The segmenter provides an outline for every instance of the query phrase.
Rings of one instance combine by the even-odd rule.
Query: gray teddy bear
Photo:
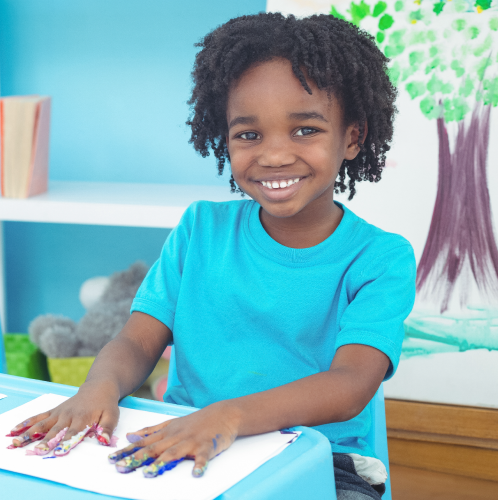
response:
[[[31,341],[39,347],[42,352],[51,358],[61,358],[79,356],[96,356],[102,348],[106,344],[118,334],[130,316],[130,307],[134,297],[148,270],[144,263],[136,262],[127,270],[115,273],[108,278],[96,278],[86,281],[80,294],[81,301],[87,307],[87,311],[78,324],[64,316],[46,315],[39,316],[32,321],[28,329]],[[86,289],[92,289],[92,299],[83,297],[86,285]]]

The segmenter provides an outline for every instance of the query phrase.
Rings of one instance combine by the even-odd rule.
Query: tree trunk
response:
[[[467,306],[469,289],[476,286],[483,303],[496,301],[498,296],[498,251],[494,235],[486,170],[490,123],[490,107],[477,103],[468,122],[462,121],[458,123],[454,151],[450,152],[448,133],[443,117],[437,119],[437,126],[439,142],[439,159],[437,195],[429,232],[417,272],[417,289],[422,299],[429,299],[432,304],[436,304],[441,313],[447,310],[451,299],[456,297],[461,307]],[[458,277],[462,286],[456,287]]]

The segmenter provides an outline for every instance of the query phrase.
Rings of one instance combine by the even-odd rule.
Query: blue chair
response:
[[[7,373],[7,368],[5,352],[5,348],[3,334],[1,327],[1,323],[0,325],[0,374],[3,373]]]
[[[386,490],[383,496],[383,500],[392,500],[389,467],[388,449],[386,425],[384,395],[383,386],[381,386],[370,403],[370,409],[372,416],[373,425],[366,439],[369,445],[386,467],[388,474],[388,478],[386,482]],[[177,375],[176,366],[175,350],[173,346],[171,353],[168,377],[168,385],[177,385],[180,383]]]

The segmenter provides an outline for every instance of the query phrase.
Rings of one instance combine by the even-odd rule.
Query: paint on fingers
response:
[[[68,440],[63,442],[57,446],[54,450],[54,455],[59,457],[66,455],[77,446],[82,442],[87,435],[92,430],[93,426],[87,426],[84,430],[75,435]]]
[[[196,467],[194,468],[192,473],[193,477],[194,477],[198,478],[203,476],[208,466],[208,462],[206,462],[206,464],[202,467]]]
[[[130,446],[126,448],[117,452],[112,453],[108,455],[108,459],[111,464],[114,464],[120,460],[133,454],[143,448],[141,447],[136,447]]]
[[[185,459],[183,458],[175,461],[167,462],[161,461],[153,463],[147,467],[143,468],[143,473],[144,477],[148,478],[152,478],[165,473],[165,472],[173,469],[180,463]]]
[[[32,425],[30,425],[30,421],[26,419],[26,421],[20,424],[19,424],[12,429],[9,434],[6,435],[6,437],[15,437],[20,435],[27,431]]]
[[[127,473],[132,472],[136,469],[142,466],[148,466],[152,464],[155,460],[155,458],[149,457],[145,452],[142,458],[138,459],[133,455],[126,457],[119,461],[115,465],[117,471],[121,473]]]
[[[46,443],[41,443],[35,446],[34,450],[27,450],[25,455],[37,455],[41,456],[46,455],[51,451],[63,440],[66,433],[68,429],[68,426],[59,432],[55,437],[51,439]]]
[[[25,434],[14,438],[11,445],[8,446],[7,449],[12,449],[24,447],[29,444],[42,439],[46,436],[46,433],[34,433],[33,435]]]

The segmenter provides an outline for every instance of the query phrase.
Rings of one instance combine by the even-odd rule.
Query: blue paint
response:
[[[55,456],[46,456],[48,457],[43,457],[43,459],[53,459],[58,457]]]
[[[162,475],[165,472],[173,469],[180,463],[185,459],[183,458],[180,459],[175,461],[173,461],[169,462],[160,468],[159,467],[158,474],[158,475]]]
[[[127,439],[130,443],[134,443],[141,440],[142,438],[142,436],[135,434],[129,434],[125,437],[127,437]],[[144,436],[147,437],[147,435]]]
[[[125,451],[123,451],[120,453],[113,453],[108,456],[108,459],[111,464],[113,464],[120,460],[129,456],[142,449],[142,447],[134,447],[133,449]]]
[[[217,440],[214,438],[212,439],[214,451],[215,450],[217,449]]]

